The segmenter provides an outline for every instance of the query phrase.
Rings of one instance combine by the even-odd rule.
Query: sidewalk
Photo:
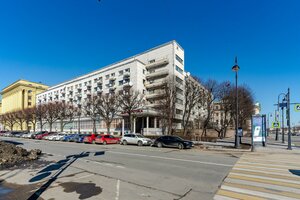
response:
[[[300,148],[293,148],[293,150],[286,150],[286,145],[274,143],[265,147],[257,147],[255,152],[248,152],[244,153],[228,175],[214,198],[215,200],[252,199],[250,200],[272,199],[283,200],[300,199]]]

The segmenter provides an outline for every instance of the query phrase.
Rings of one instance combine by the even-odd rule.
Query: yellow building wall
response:
[[[24,80],[20,80],[16,82],[3,89],[1,93],[2,97],[2,108],[0,112],[3,114],[10,112],[21,110],[25,109],[29,107],[34,107],[36,104],[36,95],[44,91],[48,88],[48,86],[41,84],[28,81]],[[14,130],[21,130],[21,126],[16,124],[14,127]],[[25,130],[26,130],[25,124],[22,126],[24,131]]]

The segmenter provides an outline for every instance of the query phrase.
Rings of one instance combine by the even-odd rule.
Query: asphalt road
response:
[[[9,139],[20,142],[23,147],[29,149],[40,149],[46,154],[42,159],[48,161],[59,162],[54,165],[50,163],[46,163],[48,167],[25,167],[22,169],[0,171],[0,179],[7,181],[5,187],[12,188],[20,188],[15,190],[13,195],[6,194],[2,194],[3,199],[13,199],[17,197],[26,199],[36,191],[40,199],[47,199],[51,200],[64,199],[112,199],[116,200],[165,199],[184,199],[188,200],[199,199],[212,199],[218,188],[241,154],[239,153],[205,151],[196,149],[188,150],[181,150],[166,148],[145,147],[116,145],[102,145],[80,144],[64,142],[41,141],[25,139],[5,138],[0,139],[8,140]],[[21,195],[19,193],[23,190],[19,189],[23,187],[26,192]],[[74,154],[79,156],[65,158]]]

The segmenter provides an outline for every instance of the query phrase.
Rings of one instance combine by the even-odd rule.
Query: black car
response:
[[[185,140],[177,136],[160,136],[162,137],[157,138],[154,142],[153,146],[156,146],[160,148],[163,147],[175,147],[181,149],[188,148],[192,148],[194,145],[193,141]]]

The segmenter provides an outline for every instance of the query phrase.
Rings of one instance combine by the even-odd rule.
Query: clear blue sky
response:
[[[300,1],[296,0],[191,0],[126,0],[67,0],[0,0],[0,64],[1,74],[0,89],[19,79],[27,79],[33,81],[40,81],[51,86],[58,83],[89,72],[111,63],[174,39],[178,41],[185,50],[185,70],[199,76],[203,79],[213,78],[220,81],[227,80],[234,81],[234,75],[231,70],[236,54],[239,59],[240,70],[239,74],[240,82],[248,84],[255,94],[256,100],[260,102],[264,113],[273,111],[279,93],[284,92],[290,87],[293,102],[300,102],[300,80],[298,72],[300,68]],[[293,122],[300,122],[300,113],[293,113]]]

